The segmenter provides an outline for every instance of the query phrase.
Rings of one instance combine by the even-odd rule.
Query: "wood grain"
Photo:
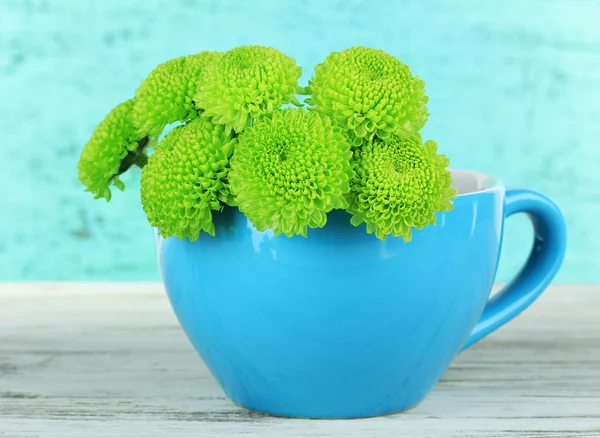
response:
[[[459,356],[430,396],[418,407],[407,413],[373,419],[340,421],[280,419],[248,412],[231,404],[218,387],[180,329],[160,285],[152,283],[97,283],[91,284],[58,283],[54,284],[0,284],[0,437],[132,436],[217,437],[245,436],[276,437],[499,437],[600,437],[600,286],[554,286],[529,310],[507,326]]]

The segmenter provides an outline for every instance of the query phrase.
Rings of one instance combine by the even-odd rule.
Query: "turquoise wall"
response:
[[[497,176],[509,185],[530,187],[551,195],[564,210],[570,232],[568,253],[559,282],[600,282],[600,178],[600,6],[596,0],[409,1],[345,0],[281,1],[17,0],[0,0],[0,280],[149,280],[158,278],[151,231],[139,204],[139,172],[126,176],[126,193],[116,193],[110,204],[93,200],[78,183],[76,168],[79,153],[95,126],[115,104],[129,97],[152,67],[172,57],[208,49],[224,50],[248,43],[275,46],[297,59],[304,70],[303,83],[310,77],[312,67],[332,51],[358,44],[381,48],[399,57],[425,80],[430,98],[430,120],[425,129],[425,137],[435,139],[454,167],[474,169]],[[533,236],[526,217],[509,220],[498,279],[507,280],[523,262]]]

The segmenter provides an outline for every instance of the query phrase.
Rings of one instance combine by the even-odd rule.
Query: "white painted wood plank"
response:
[[[160,284],[121,283],[65,284],[0,284],[0,437],[73,436],[164,436],[187,437],[197,436],[324,437],[473,437],[600,437],[600,286],[554,286],[522,316],[471,349],[460,355],[427,400],[415,409],[403,414],[364,420],[331,421],[289,420],[249,413],[232,405],[224,396],[180,330]]]

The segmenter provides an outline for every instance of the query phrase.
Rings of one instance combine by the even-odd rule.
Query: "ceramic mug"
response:
[[[469,346],[518,315],[538,297],[557,272],[565,253],[566,233],[564,220],[557,206],[545,196],[531,190],[505,189],[501,181],[475,172],[455,170],[451,172],[458,194],[451,212],[437,214],[437,224],[415,232],[411,243],[392,237],[381,240],[350,224],[350,215],[342,211],[330,212],[325,228],[309,230],[308,238],[276,236],[270,231],[258,232],[238,209],[229,209],[216,218],[217,238],[203,235],[196,241],[156,238],[160,270],[171,304],[185,332],[228,397],[238,405],[254,411],[289,417],[332,418],[368,417],[402,411],[417,405],[429,392],[460,350]],[[535,237],[529,259],[516,279],[488,301],[498,262],[505,218],[517,213],[526,213],[533,223]]]

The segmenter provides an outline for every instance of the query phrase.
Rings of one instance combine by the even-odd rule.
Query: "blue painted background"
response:
[[[28,0],[0,0],[0,280],[149,280],[158,278],[152,236],[139,202],[138,173],[126,176],[127,192],[115,194],[111,203],[94,201],[78,184],[76,168],[79,153],[95,126],[115,104],[129,97],[152,67],[172,57],[208,49],[224,50],[249,43],[275,46],[297,59],[304,69],[303,84],[310,77],[312,67],[332,51],[358,44],[381,48],[399,57],[425,80],[430,98],[430,120],[424,131],[451,159],[453,167],[474,169],[497,176],[509,184],[533,188],[549,194],[561,205],[567,218],[570,235],[568,254],[559,282],[600,282],[600,107],[600,3],[592,0],[431,1],[355,0],[270,1]],[[525,217],[509,220],[498,279],[507,280],[525,259],[532,233]]]

